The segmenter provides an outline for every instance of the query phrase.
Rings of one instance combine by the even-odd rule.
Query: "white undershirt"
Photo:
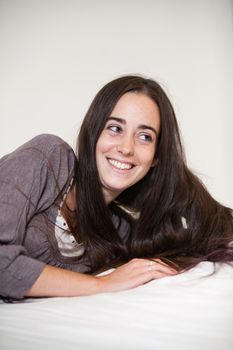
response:
[[[55,235],[58,245],[59,250],[62,255],[66,257],[78,257],[84,254],[84,247],[83,243],[78,244],[75,239],[73,235],[71,234],[68,226],[64,218],[58,213],[57,217],[56,218],[55,231]]]

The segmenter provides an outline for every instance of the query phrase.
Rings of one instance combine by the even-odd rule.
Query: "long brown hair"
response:
[[[153,80],[144,78],[140,76],[124,76],[110,82],[101,89],[94,99],[84,119],[79,135],[77,146],[78,162],[76,172],[77,195],[78,235],[86,244],[88,255],[94,270],[109,261],[123,261],[133,257],[142,257],[146,258],[161,257],[172,261],[182,268],[190,267],[202,260],[219,261],[233,261],[233,249],[230,244],[233,240],[233,234],[232,211],[214,200],[201,182],[188,168],[186,164],[179,133],[179,129],[173,108],[166,94],[159,84]],[[110,206],[106,206],[103,197],[95,159],[95,150],[97,141],[112,110],[121,96],[128,92],[138,92],[149,96],[159,107],[161,122],[161,128],[156,151],[157,164],[147,174],[141,181],[124,191]],[[122,217],[128,220],[131,233],[127,244],[120,239],[116,228],[112,222],[112,212],[119,217],[119,224]],[[139,218],[133,220],[121,209],[122,205],[130,211],[139,213]]]

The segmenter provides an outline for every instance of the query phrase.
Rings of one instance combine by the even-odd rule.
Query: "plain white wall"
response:
[[[173,102],[183,137],[188,163],[203,180],[213,195],[226,205],[233,206],[232,132],[233,104],[232,92],[233,80],[233,28],[232,1],[226,0],[87,0],[0,0],[0,155],[5,154],[36,134],[46,132],[58,134],[74,146],[80,123],[93,97],[102,85],[120,75],[138,73],[157,79],[165,89]]]

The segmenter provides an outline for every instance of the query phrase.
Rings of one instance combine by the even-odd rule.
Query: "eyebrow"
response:
[[[137,127],[140,129],[144,129],[142,130],[148,129],[154,132],[157,137],[158,135],[158,131],[154,128],[150,126],[143,124],[141,124]],[[107,121],[110,120],[114,120],[125,125],[126,123],[127,122],[123,119],[118,117],[110,116],[107,120]]]

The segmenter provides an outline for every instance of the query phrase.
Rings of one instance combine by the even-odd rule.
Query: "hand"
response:
[[[137,287],[150,281],[155,279],[162,278],[162,277],[176,275],[177,271],[159,259],[150,260],[148,259],[133,259],[127,263],[117,268],[112,272],[106,275],[97,277],[99,278],[101,292],[113,292],[132,288]]]

